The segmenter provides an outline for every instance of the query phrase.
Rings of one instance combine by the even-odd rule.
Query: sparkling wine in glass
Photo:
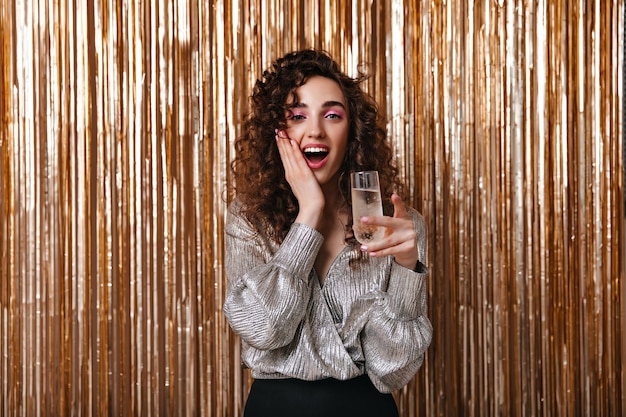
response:
[[[351,173],[351,192],[352,200],[353,226],[355,237],[360,243],[365,244],[379,240],[383,238],[385,232],[384,227],[364,224],[360,223],[360,218],[366,216],[382,216],[383,212],[378,173],[377,171],[361,171]]]

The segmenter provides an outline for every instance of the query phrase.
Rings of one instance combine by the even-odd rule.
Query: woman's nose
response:
[[[324,135],[324,131],[321,122],[315,119],[312,119],[309,127],[308,128],[308,136],[312,138],[316,138],[321,137]]]

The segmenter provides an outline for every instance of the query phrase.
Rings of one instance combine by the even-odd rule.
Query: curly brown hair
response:
[[[244,122],[241,135],[235,142],[236,156],[231,166],[235,181],[234,193],[241,202],[244,215],[256,226],[263,225],[264,233],[277,242],[282,242],[299,211],[298,203],[287,181],[275,138],[276,129],[285,129],[288,97],[296,100],[295,90],[313,76],[322,76],[337,82],[346,99],[350,116],[347,151],[340,169],[339,189],[349,207],[351,203],[349,172],[366,170],[378,170],[382,196],[390,196],[393,191],[402,197],[403,189],[391,147],[387,140],[386,118],[380,115],[376,101],[361,89],[360,84],[369,76],[360,70],[357,78],[352,78],[343,73],[338,65],[325,50],[308,49],[289,53],[276,60],[255,84],[251,98],[251,110]],[[389,198],[384,198],[383,210],[386,215],[393,215],[393,207]],[[352,220],[351,213],[346,229],[351,230]]]

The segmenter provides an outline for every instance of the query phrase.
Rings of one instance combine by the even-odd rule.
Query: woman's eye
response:
[[[342,117],[338,114],[334,113],[330,113],[326,115],[327,118],[332,119],[339,119]]]
[[[293,114],[288,118],[291,120],[302,120],[306,117],[304,115],[298,114]]]

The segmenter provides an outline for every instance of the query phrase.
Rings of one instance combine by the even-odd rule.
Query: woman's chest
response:
[[[320,231],[324,237],[323,242],[317,255],[314,264],[314,268],[318,277],[319,281],[323,284],[333,263],[335,263],[340,255],[347,246],[344,229],[337,224],[332,227],[328,227],[324,228]]]
[[[334,323],[343,323],[351,313],[355,304],[364,301],[371,302],[373,298],[381,297],[386,290],[388,279],[385,259],[365,259],[358,257],[357,249],[345,248],[329,266],[325,281],[320,282],[320,301],[326,305]]]

